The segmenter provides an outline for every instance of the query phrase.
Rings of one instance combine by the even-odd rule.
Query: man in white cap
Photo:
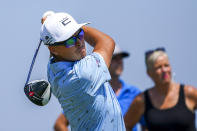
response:
[[[60,104],[63,109],[65,115],[68,120],[71,127],[71,130],[76,131],[80,130],[97,131],[125,131],[125,127],[124,122],[119,104],[113,91],[109,83],[109,81],[111,78],[108,70],[111,60],[115,44],[112,38],[96,29],[84,25],[88,23],[78,24],[68,13],[55,13],[55,14],[47,18],[43,24],[41,28],[41,39],[48,48],[53,57],[49,60],[48,69],[48,79],[51,85],[52,93],[57,97]],[[90,55],[86,55],[85,41],[93,47],[93,51]]]
[[[135,97],[141,93],[141,91],[136,87],[137,86],[129,85],[123,81],[120,77],[121,76],[124,69],[124,64],[123,59],[129,57],[129,53],[125,51],[122,51],[118,45],[116,45],[113,55],[110,67],[109,66],[109,70],[111,77],[110,83],[117,97],[118,101],[120,105],[123,116],[125,115],[129,108],[131,104]],[[144,131],[145,129],[145,122],[143,116],[140,121],[141,126]],[[133,131],[137,131],[137,126],[135,125],[132,130]]]
[[[118,45],[116,45],[113,54],[111,63],[109,69],[111,76],[110,84],[115,93],[117,98],[120,105],[123,116],[125,115],[132,102],[137,95],[141,93],[141,91],[136,87],[135,86],[126,84],[120,77],[124,69],[124,64],[123,59],[129,57],[129,53],[125,51],[122,51]],[[65,118],[63,114],[60,114],[55,123],[54,128],[55,131],[68,131],[69,127],[69,123],[67,119]],[[143,118],[140,120],[140,124],[141,124],[143,130],[145,130],[145,122]],[[137,126],[133,126],[135,127],[131,130],[133,131],[137,131]]]

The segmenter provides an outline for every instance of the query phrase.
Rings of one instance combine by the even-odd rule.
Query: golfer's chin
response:
[[[81,52],[81,56],[83,59],[86,55],[86,49],[83,49]]]
[[[76,58],[75,56],[75,60],[79,60],[83,59],[86,55],[86,52],[82,53],[82,51]]]
[[[81,58],[81,59],[85,57],[86,55],[86,49],[84,48],[80,48],[82,49],[79,49],[77,53],[78,53],[78,54]]]

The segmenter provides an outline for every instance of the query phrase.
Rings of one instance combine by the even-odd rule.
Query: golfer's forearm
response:
[[[100,44],[104,46],[105,44],[105,47],[107,43],[109,47],[110,46],[114,46],[112,45],[114,41],[113,40],[111,37],[104,33],[94,28],[86,26],[83,26],[83,27],[85,34],[85,41],[89,42],[87,43],[94,47],[97,46],[99,45],[97,44]]]
[[[83,27],[85,34],[85,41],[87,41],[90,45],[94,47],[94,48],[93,52],[97,52],[101,54],[105,60],[106,63],[108,67],[109,67],[111,60],[112,55],[114,50],[115,44],[114,40],[111,37],[104,33],[99,31],[100,30],[95,29],[91,27],[85,26],[83,26]]]

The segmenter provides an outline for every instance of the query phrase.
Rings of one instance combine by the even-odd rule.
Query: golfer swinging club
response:
[[[119,104],[113,91],[108,81],[111,79],[110,75],[108,70],[113,52],[115,44],[113,40],[107,35],[91,27],[85,26],[88,23],[78,24],[68,13],[56,13],[47,18],[41,28],[41,38],[46,46],[47,45],[52,57],[49,62],[48,67],[48,79],[51,85],[53,94],[56,96],[64,111],[64,114],[68,120],[71,126],[71,130],[76,131],[80,131],[84,130],[91,131],[125,131],[125,127],[120,108]],[[94,49],[92,54],[86,56],[85,41],[89,43]]]

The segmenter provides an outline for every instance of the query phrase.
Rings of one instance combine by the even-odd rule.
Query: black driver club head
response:
[[[51,97],[51,90],[49,82],[45,80],[36,80],[32,81],[25,85],[27,86],[24,87],[24,91],[26,95],[30,101],[37,105],[42,106],[46,105],[49,101]]]

